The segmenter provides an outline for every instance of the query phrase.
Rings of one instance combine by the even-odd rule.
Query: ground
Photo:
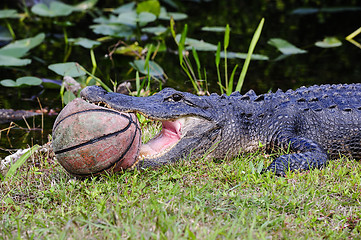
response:
[[[226,161],[211,161],[204,159],[183,162],[155,169],[127,171],[112,175],[108,175],[80,180],[69,175],[58,163],[52,154],[48,152],[31,156],[17,171],[5,180],[6,170],[2,172],[0,187],[1,216],[0,221],[0,239],[22,238],[79,239],[112,239],[116,238],[141,239],[279,239],[295,238],[330,239],[360,238],[361,226],[361,188],[360,180],[361,164],[356,161],[343,158],[331,162],[325,169],[299,173],[290,173],[285,177],[276,177],[270,173],[259,175],[260,170],[272,160],[261,152]]]

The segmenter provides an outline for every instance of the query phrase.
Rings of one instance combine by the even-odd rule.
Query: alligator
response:
[[[284,155],[277,156],[263,172],[271,171],[278,175],[284,176],[288,171],[303,171],[313,169],[320,169],[327,165],[330,159],[335,159],[346,156],[357,160],[361,159],[361,84],[339,84],[302,87],[294,90],[270,92],[258,95],[252,90],[243,95],[238,92],[233,92],[230,96],[220,95],[214,93],[209,96],[200,96],[167,88],[149,97],[137,97],[108,92],[97,86],[90,86],[82,90],[81,97],[89,102],[107,107],[122,112],[134,112],[139,113],[150,119],[161,121],[162,129],[158,135],[140,147],[140,153],[137,161],[134,166],[142,168],[153,167],[176,162],[182,159],[197,158],[205,156],[215,159],[224,159],[236,157],[244,153],[257,151],[260,147],[267,152],[275,152],[286,151]]]

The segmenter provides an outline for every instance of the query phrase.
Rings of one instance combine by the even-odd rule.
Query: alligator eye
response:
[[[177,94],[173,94],[172,96],[172,100],[176,102],[177,102],[183,99],[183,96],[179,94],[175,93]]]

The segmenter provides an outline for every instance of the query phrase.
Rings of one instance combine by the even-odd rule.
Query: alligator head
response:
[[[188,93],[180,92],[170,88],[167,88],[149,97],[136,97],[115,93],[108,92],[101,88],[96,86],[90,86],[81,91],[81,97],[91,103],[100,105],[121,112],[132,112],[141,114],[150,119],[162,122],[162,129],[156,136],[145,144],[141,145],[140,153],[136,165],[139,167],[151,167],[177,161],[177,160],[187,158],[190,154],[194,157],[200,157],[207,153],[211,154],[212,147],[216,145],[220,141],[223,122],[222,119],[217,119],[215,112],[218,108],[211,103],[207,97],[198,96]]]

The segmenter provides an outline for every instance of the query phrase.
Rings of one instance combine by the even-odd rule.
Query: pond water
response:
[[[188,14],[188,19],[177,22],[177,32],[181,32],[186,22],[188,26],[188,37],[200,39],[213,44],[223,41],[224,32],[205,32],[200,29],[205,26],[224,26],[228,23],[231,28],[231,37],[228,51],[239,52],[247,52],[250,41],[261,18],[265,17],[265,24],[255,52],[269,57],[269,61],[251,61],[243,87],[242,92],[254,89],[258,94],[271,90],[295,88],[305,85],[335,83],[360,83],[361,49],[344,39],[345,37],[360,27],[361,11],[358,1],[327,1],[327,6],[321,4],[317,1],[308,1],[307,5],[294,1],[268,1],[264,0],[248,1],[231,0],[229,1],[182,1],[182,7],[177,10]],[[64,46],[61,28],[55,29],[46,21],[37,29],[28,29],[34,32],[32,36],[39,32],[47,32],[47,41],[34,51],[33,63],[25,69],[0,67],[1,79],[21,77],[25,75],[34,75],[42,78],[61,79],[47,68],[48,64],[62,62],[64,58]],[[23,148],[29,145],[46,143],[56,116],[45,114],[43,124],[40,116],[28,119],[29,126],[37,130],[23,130],[27,127],[23,120],[17,121],[18,127],[12,128],[9,132],[4,130],[9,127],[9,123],[0,125],[1,132],[0,147],[0,158],[8,154],[7,149]],[[37,96],[44,108],[58,112],[62,107],[59,89],[51,89],[39,87],[16,89],[0,87],[0,108],[35,110],[40,109]],[[95,49],[95,54],[98,66],[97,77],[115,80],[119,82],[128,79],[134,79],[134,71],[129,75],[129,61],[133,58],[115,55],[112,62],[106,55],[109,47],[115,44],[115,40]],[[158,53],[155,60],[164,70],[168,78],[162,85],[186,91],[194,92],[191,83],[181,69],[177,55],[174,54],[176,46],[167,40],[168,51]],[[220,93],[217,81],[214,52],[199,52],[200,61],[207,73],[208,91]],[[273,38],[282,38],[308,53],[280,57],[281,53],[267,42]],[[69,37],[85,36],[91,39],[100,37],[91,32],[88,27],[92,20],[91,16],[86,16],[75,25],[67,28]],[[91,69],[89,50],[74,47],[67,61],[76,61],[87,68]],[[342,42],[342,46],[333,48],[321,48],[315,46],[315,42],[322,40],[326,37],[335,37]],[[228,59],[229,75],[236,64],[243,66],[243,59]],[[151,89],[156,90],[160,83],[154,82]],[[104,8],[110,1],[105,1],[101,3]],[[361,43],[361,36],[357,36],[355,40]],[[172,11],[172,6],[164,5]],[[30,26],[32,22],[24,22]],[[150,41],[145,36],[144,41]],[[140,41],[141,46],[146,45]],[[162,23],[167,26],[167,22]]]

